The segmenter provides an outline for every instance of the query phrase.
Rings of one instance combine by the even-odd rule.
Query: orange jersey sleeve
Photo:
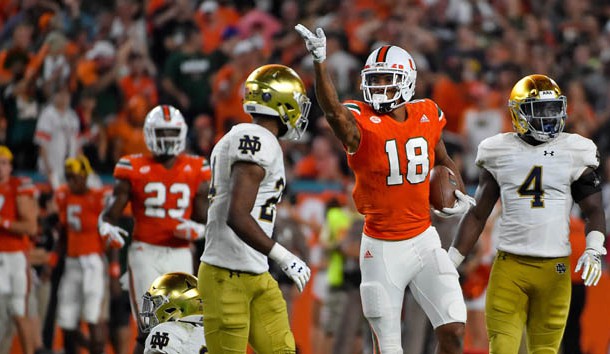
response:
[[[76,257],[95,253],[99,254],[104,252],[104,248],[102,240],[98,233],[97,226],[98,218],[104,207],[107,192],[102,189],[92,189],[84,194],[75,194],[66,189],[58,193],[57,202],[60,212],[60,221],[66,230],[67,238],[67,245],[66,254],[70,257]]]
[[[434,165],[435,157],[435,148],[441,136],[442,129],[446,123],[442,112],[432,100],[413,100],[404,106],[407,112],[407,120],[399,123],[387,115],[376,112],[365,103],[357,101],[348,101],[343,104],[354,114],[361,136],[360,143],[357,151],[348,155],[348,163],[355,175],[355,184],[353,195],[358,211],[365,216],[364,233],[371,237],[390,240],[400,240],[417,236],[431,225],[429,203],[429,173]]]
[[[38,194],[36,188],[30,178],[22,177],[10,177],[8,182],[0,185],[0,219],[5,220],[14,221],[18,219],[19,215],[17,204],[17,196],[28,196],[36,198]],[[15,234],[0,227],[0,252],[5,252],[24,251],[29,249],[30,244],[26,235]]]
[[[131,205],[135,222],[133,234],[133,239],[139,241],[161,246],[176,247],[187,247],[189,242],[173,236],[179,218],[190,219],[192,210],[193,200],[201,183],[210,179],[211,173],[207,160],[201,157],[186,155],[182,154],[178,156],[173,166],[167,170],[162,164],[155,161],[152,156],[132,155],[120,159],[115,168],[114,174],[115,178],[127,180],[131,186]]]

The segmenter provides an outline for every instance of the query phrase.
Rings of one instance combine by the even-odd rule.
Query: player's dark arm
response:
[[[465,187],[460,172],[457,167],[455,163],[448,154],[443,140],[441,137],[436,145],[435,150],[435,165],[441,165],[447,167],[453,171],[457,179],[460,191],[466,194]]]
[[[459,224],[457,233],[452,245],[455,248],[459,251],[461,255],[465,256],[469,254],[480,236],[485,226],[487,219],[500,195],[500,189],[494,177],[486,169],[482,168],[479,177],[479,183],[475,195],[476,203],[464,216]]]
[[[605,235],[606,235],[606,230],[605,217],[602,198],[600,178],[594,170],[588,168],[577,181],[573,182],[571,189],[572,195],[574,199],[578,204],[585,218],[585,230],[587,234],[592,231],[598,231]]]
[[[201,182],[197,190],[195,197],[193,201],[193,210],[191,215],[191,219],[196,222],[204,224],[208,223],[207,222],[207,213],[209,204],[207,195],[209,186],[209,182]]]
[[[25,234],[33,236],[37,233],[38,225],[37,221],[38,215],[38,204],[35,198],[29,195],[20,195],[16,197],[17,215],[17,219],[11,222],[9,227],[6,229],[10,232],[20,234]]]
[[[102,214],[102,220],[114,225],[117,224],[122,214],[124,209],[127,205],[129,201],[130,197],[131,189],[131,184],[127,181],[122,179],[118,179],[114,186],[112,199],[110,204]]]
[[[332,81],[325,62],[319,63],[314,61],[315,77],[315,90],[318,103],[322,109],[334,133],[345,146],[349,152],[355,152],[359,146],[360,140],[360,133],[353,115],[339,100],[338,95]]]
[[[268,237],[251,215],[251,211],[254,207],[260,184],[265,175],[265,170],[260,166],[254,163],[246,162],[237,162],[233,164],[231,174],[231,193],[228,214],[227,224],[244,242],[256,250],[266,255],[269,253],[275,242]]]

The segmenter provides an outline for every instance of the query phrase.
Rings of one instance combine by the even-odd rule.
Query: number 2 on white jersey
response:
[[[154,196],[148,197],[144,202],[145,208],[145,215],[150,217],[163,218],[168,214],[172,218],[183,218],[185,209],[188,208],[190,197],[190,189],[188,185],[183,183],[174,183],[169,188],[169,194],[179,194],[180,196],[177,201],[177,208],[165,210],[164,205],[167,199],[167,188],[163,183],[157,182],[151,182],[145,185],[144,190],[145,193],[154,193]]]
[[[406,178],[409,183],[416,184],[423,182],[428,174],[430,166],[427,141],[422,137],[415,137],[408,140],[405,145],[407,160]],[[388,157],[390,174],[387,177],[386,181],[388,185],[399,185],[404,183],[403,177],[400,171],[400,163],[397,144],[396,140],[387,140],[385,146],[385,151]]]

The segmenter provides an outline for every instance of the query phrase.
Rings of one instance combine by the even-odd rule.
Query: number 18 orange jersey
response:
[[[360,143],[357,151],[353,154],[347,153],[348,163],[354,172],[356,181],[353,193],[354,200],[359,212],[365,216],[364,233],[370,237],[387,240],[401,240],[417,236],[431,225],[429,203],[429,172],[435,164],[435,147],[441,136],[442,129],[446,123],[443,113],[433,101],[426,99],[410,101],[403,106],[407,113],[407,119],[403,122],[397,122],[389,116],[375,111],[367,104],[359,101],[347,101],[343,104],[351,111],[355,118],[361,135]]]
[[[114,174],[115,178],[129,181],[131,185],[131,195],[130,200],[135,222],[133,234],[133,240],[160,246],[175,247],[187,247],[190,242],[173,236],[175,228],[179,223],[178,218],[190,219],[192,210],[192,203],[201,182],[208,181],[211,176],[209,164],[205,158],[191,155],[180,154],[171,168],[167,169],[151,156],[131,155],[121,158],[115,167]]]

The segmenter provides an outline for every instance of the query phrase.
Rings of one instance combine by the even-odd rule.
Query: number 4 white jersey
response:
[[[569,216],[573,203],[571,192],[571,184],[579,178],[587,167],[597,168],[599,161],[595,144],[590,140],[576,134],[561,133],[558,137],[547,143],[535,146],[526,143],[514,133],[506,133],[493,136],[480,143],[476,160],[477,165],[486,169],[493,175],[500,187],[502,210],[498,233],[499,237],[498,250],[520,255],[543,257],[561,257],[569,255],[571,251],[569,240]]]
[[[151,333],[147,336],[144,354],[200,354],[207,353],[207,350],[201,316],[188,316],[180,320],[161,323],[152,329]],[[196,318],[189,320],[192,317]]]
[[[231,170],[234,163],[242,161],[257,164],[265,169],[265,176],[260,185],[254,207],[251,211],[252,216],[268,236],[271,237],[275,219],[276,204],[280,201],[285,181],[283,153],[277,138],[267,129],[256,124],[244,123],[234,126],[216,145],[211,154],[212,180],[210,186],[210,203],[205,235],[205,248],[201,260],[207,263],[220,267],[259,274],[268,270],[267,257],[244,243],[232,230],[227,224],[228,211],[230,200]]]

